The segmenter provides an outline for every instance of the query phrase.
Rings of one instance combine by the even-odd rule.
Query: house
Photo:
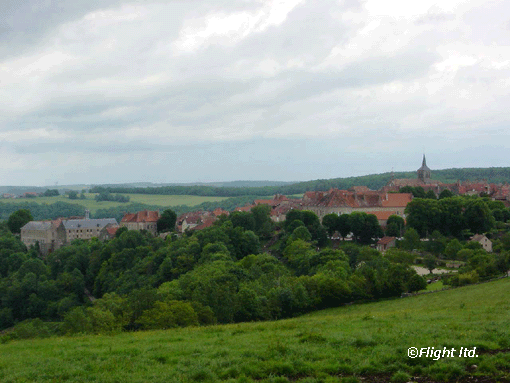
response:
[[[108,218],[104,219],[71,219],[62,221],[57,229],[57,241],[63,245],[67,244],[76,239],[88,240],[94,237],[99,238],[101,231],[106,225],[110,224],[114,226],[118,225],[117,221],[113,218]]]
[[[145,210],[136,213],[130,214],[125,214],[121,220],[120,227],[125,227],[129,230],[145,230],[149,232],[155,236],[157,233],[157,222],[160,218],[159,211],[149,211]]]
[[[104,241],[113,239],[115,237],[116,233],[120,227],[119,225],[107,224],[100,232],[98,237],[100,241]]]
[[[377,250],[381,252],[384,252],[390,248],[395,247],[396,245],[396,237],[391,237],[385,236],[378,241],[376,247],[377,245]]]
[[[41,254],[45,255],[57,249],[61,246],[57,239],[57,228],[63,219],[56,219],[58,220],[38,221],[30,221],[21,228],[21,240],[27,247],[27,248],[38,243]]]
[[[489,239],[484,235],[480,234],[477,234],[470,238],[470,241],[475,241],[481,244],[483,249],[488,252],[492,252],[492,241]]]

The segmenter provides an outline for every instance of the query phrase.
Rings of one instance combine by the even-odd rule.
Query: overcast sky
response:
[[[487,1],[477,0],[343,0],[185,0],[181,1],[67,0],[0,0],[0,185],[96,184],[144,181],[173,182],[252,180],[309,180],[418,169],[425,151],[429,168],[510,166],[510,2],[506,0]]]

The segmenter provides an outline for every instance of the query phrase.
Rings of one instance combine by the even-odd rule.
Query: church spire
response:
[[[418,179],[425,183],[429,180],[431,179],[431,171],[426,164],[426,158],[424,153],[423,155],[422,166],[417,170]]]

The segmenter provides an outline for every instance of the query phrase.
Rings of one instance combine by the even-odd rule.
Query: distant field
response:
[[[110,336],[85,336],[15,341],[0,345],[0,381],[5,382],[216,382],[300,382],[304,383],[333,382],[441,382],[445,381],[480,382],[509,382],[510,372],[510,277],[498,281],[413,297],[366,304],[359,304],[321,311],[293,319],[277,321],[128,333]],[[407,351],[411,347],[456,350],[453,357],[446,357],[435,360],[431,357],[410,358]],[[458,356],[462,347],[472,350],[479,357]],[[490,376],[480,380],[467,377]]]
[[[180,195],[156,195],[134,194],[122,194],[130,197],[130,202],[134,202],[160,206],[164,207],[181,205],[192,206],[198,205],[204,202],[212,202],[219,201],[229,198],[227,197],[211,197]],[[16,199],[0,199],[0,202],[18,204],[26,202],[31,202],[51,204],[59,201],[82,205],[93,213],[98,209],[105,209],[122,205],[126,205],[122,203],[107,201],[97,202],[94,200],[95,194],[86,193],[87,200],[82,200],[78,199],[74,200],[70,200],[67,196],[49,197],[43,197]]]

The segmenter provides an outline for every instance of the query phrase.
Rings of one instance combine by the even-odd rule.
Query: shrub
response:
[[[136,322],[141,325],[146,329],[161,329],[182,326],[180,327],[185,327],[199,324],[197,314],[190,303],[181,301],[162,302],[158,301],[154,303],[154,308],[144,311],[142,315]]]

